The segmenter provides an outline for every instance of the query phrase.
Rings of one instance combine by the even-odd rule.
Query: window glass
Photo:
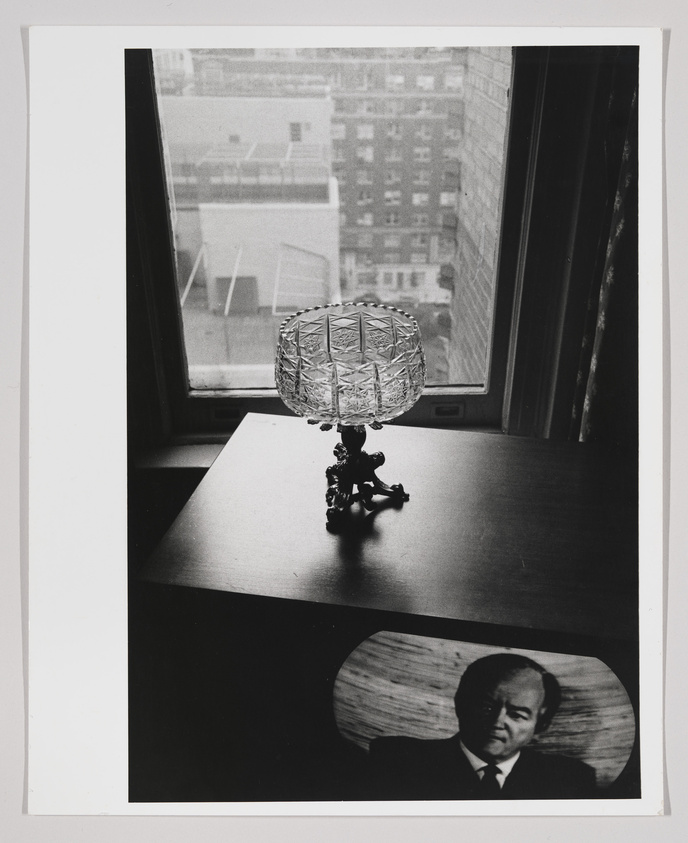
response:
[[[381,48],[259,50],[183,49],[154,51],[162,141],[166,161],[181,313],[192,389],[273,389],[273,363],[278,328],[285,314],[318,304],[354,299],[358,288],[372,290],[381,302],[402,307],[418,318],[431,365],[429,384],[486,384],[488,376],[491,332],[509,97],[511,51],[507,48],[451,47],[410,50]],[[450,264],[454,273],[439,271]]]

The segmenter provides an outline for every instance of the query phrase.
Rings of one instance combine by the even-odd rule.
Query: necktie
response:
[[[483,775],[479,783],[478,791],[481,798],[488,799],[495,799],[500,797],[501,793],[500,785],[497,779],[497,774],[501,772],[499,767],[494,764],[490,764],[482,768]]]

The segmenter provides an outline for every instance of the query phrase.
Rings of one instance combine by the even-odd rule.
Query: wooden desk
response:
[[[367,513],[354,504],[351,521],[338,535],[325,529],[325,467],[334,462],[332,450],[339,438],[335,431],[323,432],[297,418],[248,414],[144,569],[145,580],[230,592],[455,619],[469,622],[635,641],[637,626],[637,510],[634,469],[610,452],[579,444],[561,444],[497,435],[388,426],[368,433],[367,451],[383,450],[387,462],[377,473],[386,483],[403,483],[411,498],[402,508],[389,507],[382,498],[379,512]]]
[[[637,705],[637,498],[634,465],[608,450],[483,434],[388,426],[368,433],[367,451],[383,450],[387,460],[377,473],[386,483],[403,483],[411,499],[398,509],[383,501],[373,514],[354,507],[349,524],[337,535],[326,530],[325,471],[339,438],[335,431],[323,432],[297,418],[249,414],[220,454],[142,571],[130,594],[130,799],[136,801],[350,799],[362,761],[338,733],[332,710],[333,687],[340,666],[359,642],[382,629],[488,644],[596,656],[609,663]]]

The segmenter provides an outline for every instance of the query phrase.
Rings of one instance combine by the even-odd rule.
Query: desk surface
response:
[[[350,523],[337,535],[325,527],[325,468],[335,461],[331,453],[340,436],[335,431],[323,432],[298,418],[248,414],[143,569],[144,580],[239,593],[448,618],[470,622],[626,640],[635,638],[637,622],[637,501],[634,469],[609,451],[578,444],[562,444],[498,435],[388,426],[379,431],[368,430],[366,451],[383,451],[387,462],[377,472],[385,483],[403,483],[411,498],[399,509],[382,502],[377,512],[367,513],[354,504]]]

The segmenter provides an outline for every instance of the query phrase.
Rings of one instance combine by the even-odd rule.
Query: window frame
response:
[[[125,50],[127,161],[127,226],[129,423],[139,442],[200,441],[224,441],[248,411],[290,415],[275,389],[196,391],[190,390],[179,300],[176,284],[173,244],[156,101],[151,50]],[[478,427],[526,432],[513,421],[534,400],[547,403],[557,385],[539,386],[542,370],[520,364],[523,342],[533,343],[533,335],[524,330],[524,309],[531,307],[530,327],[542,347],[537,363],[545,367],[558,338],[545,336],[548,326],[537,327],[532,291],[546,273],[540,265],[537,275],[529,272],[528,255],[544,253],[551,269],[565,257],[561,252],[555,253],[546,239],[547,210],[532,200],[542,183],[543,164],[556,155],[542,148],[543,121],[555,119],[544,108],[551,48],[513,48],[500,239],[497,265],[489,375],[485,387],[449,385],[427,387],[418,403],[395,423],[427,426]],[[586,214],[586,207],[575,207],[572,199],[571,231]],[[579,154],[583,136],[564,140],[571,153]],[[554,318],[563,293],[552,294]],[[594,93],[597,84],[592,71],[586,83]]]

